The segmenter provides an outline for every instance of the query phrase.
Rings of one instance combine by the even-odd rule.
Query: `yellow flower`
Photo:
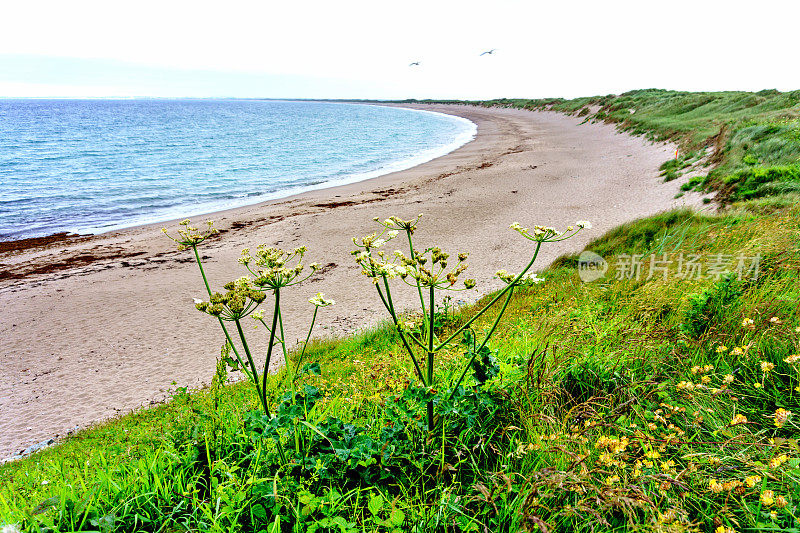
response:
[[[759,383],[757,382],[753,384],[753,387],[757,389],[759,389],[763,386]]]
[[[764,374],[768,373],[774,369],[774,364],[770,362],[764,361],[763,360],[760,364],[761,369]]]
[[[759,499],[762,504],[767,506],[771,506],[775,503],[774,496],[774,492],[770,490],[766,490],[762,492]]]
[[[779,317],[775,316],[774,316],[770,318],[769,321],[772,324],[781,324],[781,321]]]
[[[788,461],[789,457],[785,454],[782,454],[778,456],[773,458],[770,462],[770,467],[773,468],[777,468],[781,466],[783,464]]]
[[[774,417],[774,425],[780,428],[783,427],[788,420],[791,416],[792,412],[779,407],[775,412]]]
[[[707,384],[710,383],[711,379],[711,377],[709,376],[704,376],[700,379],[703,384]]]
[[[618,475],[615,475],[608,477],[605,482],[606,484],[610,486],[615,484],[619,482],[620,480],[619,476]]]
[[[716,349],[717,354],[718,353],[722,353],[728,350],[728,348],[727,347],[723,345],[719,345]]]
[[[736,414],[733,418],[730,424],[732,426],[741,424],[745,424],[747,423],[747,419],[744,415],[740,414]]]
[[[734,347],[731,351],[731,354],[736,356],[741,355],[744,353],[742,349],[742,348],[738,347]]]
[[[789,364],[793,364],[799,361],[800,359],[800,353],[796,354],[794,354],[789,356],[784,359],[785,362]]]
[[[754,321],[750,318],[745,318],[742,323],[742,327],[747,327],[745,328],[753,329],[754,327]]]
[[[734,380],[734,376],[731,374],[726,374],[723,379],[723,381],[724,383],[729,384],[733,382]]]
[[[761,481],[761,477],[757,475],[753,476],[750,476],[746,478],[745,479],[745,484],[750,488],[752,488]]]
[[[715,479],[710,479],[709,482],[709,489],[714,493],[719,493],[723,491],[724,490],[724,486]]]
[[[735,533],[735,530],[729,527],[721,526],[720,526],[715,529],[715,533]]]

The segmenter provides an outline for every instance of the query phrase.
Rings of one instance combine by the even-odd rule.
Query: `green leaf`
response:
[[[390,516],[390,520],[392,524],[396,526],[400,526],[405,520],[405,515],[401,510],[397,509],[392,509]]]
[[[383,497],[379,494],[371,497],[368,504],[368,508],[373,516],[377,516],[383,506],[383,501],[384,503]]]

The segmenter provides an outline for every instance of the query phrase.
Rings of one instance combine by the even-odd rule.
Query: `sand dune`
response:
[[[584,218],[595,226],[575,239],[543,249],[540,268],[564,252],[580,250],[588,240],[621,223],[683,204],[698,204],[696,195],[674,201],[680,180],[663,184],[657,167],[675,151],[672,145],[657,145],[616,132],[612,125],[580,124],[580,119],[552,113],[456,106],[422,106],[426,109],[467,117],[478,125],[478,138],[454,152],[418,167],[364,182],[214,214],[222,234],[203,248],[208,275],[217,287],[242,274],[236,259],[241,248],[263,243],[285,247],[308,245],[307,259],[324,265],[323,271],[286,296],[285,318],[300,317],[299,327],[289,329],[290,336],[300,335],[309,318],[308,298],[321,290],[338,304],[320,312],[318,335],[342,335],[384,319],[379,300],[349,255],[353,236],[373,231],[372,217],[425,215],[418,234],[420,244],[437,244],[449,251],[471,251],[469,275],[479,281],[472,298],[498,287],[490,278],[498,268],[519,269],[530,255],[529,243],[507,228],[512,221],[562,227]],[[215,320],[194,310],[191,299],[205,294],[190,252],[177,252],[160,232],[159,224],[91,237],[53,239],[0,249],[0,348],[6,360],[0,371],[0,457],[12,455],[28,445],[168,397],[171,386],[199,386],[210,380],[222,337]]]

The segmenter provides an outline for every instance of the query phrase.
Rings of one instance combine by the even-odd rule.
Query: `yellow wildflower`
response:
[[[778,456],[773,458],[770,462],[770,467],[773,468],[777,468],[781,466],[783,464],[788,461],[789,457],[785,454],[782,454]]]
[[[605,482],[606,484],[610,486],[615,484],[619,482],[620,481],[620,477],[618,475],[615,475],[608,477]]]
[[[785,362],[789,364],[793,364],[799,361],[800,361],[800,353],[796,354],[794,354],[789,356],[784,359]]]
[[[742,349],[742,348],[738,347],[734,347],[731,351],[731,354],[736,356],[741,355],[744,353]]]
[[[734,380],[734,376],[731,374],[726,374],[723,379],[723,381],[724,383],[729,384],[733,382]]]
[[[759,383],[757,382],[756,381],[753,385],[754,388],[759,389],[763,386]]]
[[[710,383],[711,379],[711,377],[706,375],[701,378],[701,382],[704,384],[706,384]]]
[[[774,364],[770,362],[764,361],[763,360],[760,364],[761,369],[764,374],[768,373],[774,369]]]
[[[709,480],[709,489],[714,493],[719,493],[723,491],[724,489],[723,485],[717,481],[717,480],[713,478]]]
[[[755,476],[750,476],[746,478],[745,479],[745,484],[750,488],[752,488],[761,481],[761,477],[757,475],[753,475]]]
[[[791,416],[792,412],[782,408],[778,408],[775,412],[774,417],[774,424],[779,428],[783,427]]]
[[[718,353],[722,353],[727,351],[728,349],[727,347],[723,345],[719,345],[718,347],[717,345],[716,352]]]
[[[774,316],[770,318],[769,321],[772,324],[781,324],[781,321],[779,317],[775,316]]]
[[[761,503],[766,506],[771,506],[775,503],[774,496],[774,492],[771,490],[766,490],[760,494],[760,499],[759,497]]]
[[[747,419],[744,415],[740,414],[736,414],[733,418],[730,424],[732,426],[741,424],[745,424],[747,423]]]

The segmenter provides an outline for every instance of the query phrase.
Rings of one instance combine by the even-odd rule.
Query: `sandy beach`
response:
[[[284,311],[291,339],[303,333],[311,314],[307,298],[321,291],[338,303],[320,312],[317,335],[344,335],[385,319],[378,297],[351,258],[352,237],[376,230],[373,218],[394,215],[406,218],[425,213],[417,235],[420,245],[436,244],[451,252],[470,251],[468,275],[479,282],[471,300],[498,287],[491,275],[501,267],[515,272],[529,259],[530,243],[508,228],[512,221],[562,228],[579,220],[591,220],[593,228],[566,242],[543,248],[539,269],[563,253],[582,249],[588,241],[620,223],[682,205],[700,206],[697,194],[674,199],[683,180],[663,183],[657,168],[674,153],[675,147],[617,133],[611,124],[581,124],[581,119],[555,113],[456,106],[418,106],[467,118],[479,126],[476,139],[451,153],[414,168],[362,182],[195,218],[214,218],[221,235],[202,246],[207,272],[216,288],[244,273],[236,261],[242,248],[263,244],[288,248],[307,245],[307,260],[324,266],[318,274],[286,295]],[[176,227],[173,223],[138,227],[97,236],[44,239],[29,243],[0,243],[0,346],[6,361],[0,370],[0,458],[15,454],[29,445],[169,397],[176,386],[198,387],[210,381],[223,336],[215,320],[194,310],[191,298],[205,296],[197,267],[188,251],[180,252],[160,233],[161,226]],[[406,291],[404,303],[411,303],[413,294]]]

